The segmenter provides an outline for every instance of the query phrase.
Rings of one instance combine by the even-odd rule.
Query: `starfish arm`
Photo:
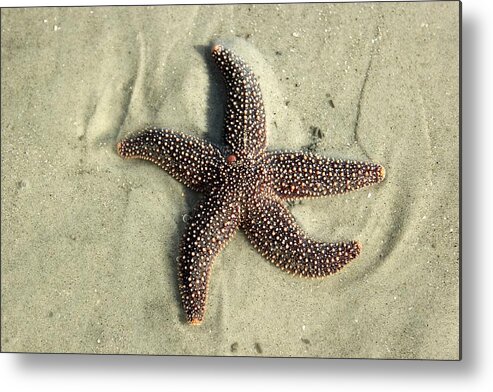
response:
[[[163,169],[177,180],[192,189],[201,192],[207,191],[217,179],[222,159],[220,151],[210,143],[195,137],[182,134],[171,130],[154,128],[146,130],[134,137],[120,141],[117,145],[119,155],[124,158],[137,158],[150,161]]]
[[[295,222],[291,214],[281,202],[270,198],[263,198],[256,201],[253,208],[249,209],[245,220],[242,225],[247,236],[254,246],[261,254],[283,270],[293,274],[308,277],[322,277],[333,274],[339,270],[360,253],[361,245],[356,241],[347,242],[327,243],[318,242],[308,238],[302,230]]]
[[[191,324],[200,324],[203,320],[205,312],[209,278],[214,259],[236,232],[239,226],[240,214],[239,204],[230,202],[227,198],[206,196],[193,212],[181,242],[178,268],[179,274],[179,289],[187,321]]]
[[[277,195],[284,200],[291,200],[312,197],[326,196],[344,193],[374,184],[383,180],[385,176],[384,166],[370,162],[334,160],[309,153],[297,152],[272,152],[267,155],[266,159],[271,171],[273,182],[273,187]]]
[[[227,92],[227,102],[225,112],[225,135],[226,143],[234,155],[240,158],[252,159],[264,152],[266,145],[265,113],[262,99],[261,90],[254,74],[241,58],[221,45],[215,45],[212,49],[212,56],[224,78]]]

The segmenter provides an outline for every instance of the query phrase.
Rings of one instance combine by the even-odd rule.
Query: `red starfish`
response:
[[[361,247],[358,241],[329,243],[310,240],[295,222],[283,201],[344,193],[382,181],[385,175],[384,168],[378,164],[367,162],[332,160],[315,154],[300,152],[266,152],[266,135],[265,116],[261,92],[255,76],[242,59],[220,44],[212,47],[212,55],[224,78],[228,94],[225,118],[225,149],[221,149],[204,140],[166,129],[148,129],[135,137],[121,141],[117,146],[119,154],[124,158],[139,158],[153,162],[188,187],[206,195],[193,212],[180,246],[179,267],[179,287],[187,321],[192,324],[200,324],[204,318],[208,286],[213,260],[241,227],[253,245],[262,255],[287,272],[307,277],[322,277],[335,273],[359,254]]]

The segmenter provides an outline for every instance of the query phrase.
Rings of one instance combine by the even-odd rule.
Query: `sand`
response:
[[[459,2],[427,3],[399,3],[62,8],[1,9],[1,49],[1,203],[1,351],[361,358],[459,359]],[[311,237],[324,241],[359,240],[364,247],[361,256],[335,276],[318,281],[292,277],[263,259],[240,232],[216,260],[212,274],[206,321],[196,328],[185,323],[178,294],[176,258],[186,215],[200,197],[148,162],[121,160],[115,151],[117,141],[149,125],[167,127],[222,143],[223,85],[209,55],[210,42],[220,38],[245,58],[260,78],[267,112],[269,149],[315,148],[317,153],[336,158],[371,160],[385,165],[387,177],[382,184],[342,196],[304,201],[291,206],[292,214]]]

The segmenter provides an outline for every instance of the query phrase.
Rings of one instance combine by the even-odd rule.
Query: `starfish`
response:
[[[225,134],[225,146],[219,147],[204,140],[168,129],[148,128],[134,137],[120,141],[117,145],[118,154],[124,158],[137,158],[149,161],[157,165],[186,186],[205,195],[192,212],[180,245],[178,261],[180,294],[187,321],[191,324],[200,324],[204,318],[209,282],[213,261],[234,235],[241,228],[255,248],[266,258],[286,272],[305,277],[323,277],[335,273],[360,253],[361,245],[358,241],[326,243],[310,239],[298,225],[285,205],[287,201],[346,193],[382,181],[385,175],[383,166],[370,162],[331,159],[307,152],[266,151],[266,120],[260,87],[254,73],[242,59],[223,45],[217,44],[212,47],[212,56],[224,79],[227,95],[224,130]]]

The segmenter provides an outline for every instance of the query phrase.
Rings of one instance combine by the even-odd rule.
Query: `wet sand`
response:
[[[459,4],[451,2],[426,3],[318,4],[2,9],[1,214],[2,351],[270,356],[297,357],[458,359],[459,353]],[[209,54],[210,43],[222,39],[249,63],[259,78],[266,106],[269,149],[315,149],[316,153],[336,158],[369,160],[384,164],[387,173],[384,183],[342,196],[304,201],[289,207],[299,223],[312,238],[325,241],[359,240],[363,246],[362,255],[336,275],[322,280],[306,280],[288,275],[261,257],[240,232],[216,260],[213,269],[205,323],[195,328],[185,323],[178,294],[176,259],[185,216],[200,197],[148,162],[122,160],[116,153],[116,142],[149,125],[167,127],[221,143],[224,89]]]

